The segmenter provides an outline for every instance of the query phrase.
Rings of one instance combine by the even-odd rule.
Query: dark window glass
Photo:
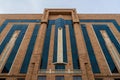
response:
[[[52,24],[55,24],[50,20],[48,23],[48,24],[45,37],[43,48],[41,60],[40,69],[47,69],[48,61],[48,57],[49,53],[48,55],[49,51],[50,40],[51,34]]]
[[[85,42],[87,49],[90,60],[90,61],[92,68],[93,73],[100,73],[100,70],[96,59],[92,45],[90,39],[86,28],[84,24],[81,25],[82,27],[81,26],[83,34],[85,41]]]
[[[78,53],[76,42],[75,34],[72,22],[71,20],[66,20],[66,24],[70,25],[69,26],[70,37],[71,47],[72,54],[73,68],[76,69],[80,69],[80,65]]]
[[[95,78],[95,80],[104,80],[101,78]]]
[[[38,23],[41,21],[36,19],[35,20],[31,19],[33,20],[27,19],[21,19],[23,20],[19,19],[21,20],[17,19],[17,20],[12,19],[8,19],[4,21],[4,22],[0,27],[0,34],[2,32],[8,23],[12,22],[16,23],[14,22],[23,22],[32,23],[30,22]]]
[[[55,80],[64,80],[64,76],[57,76],[56,75]]]
[[[25,80],[25,78],[19,78],[16,80]]]
[[[28,68],[29,63],[31,58],[34,47],[36,40],[37,36],[40,26],[40,24],[36,24],[35,28],[34,26],[34,32],[33,30],[32,36],[30,40],[26,54],[21,68],[20,73],[26,73]]]
[[[7,80],[4,78],[0,78],[0,80]]]
[[[81,76],[73,76],[73,80],[82,80]]]
[[[114,37],[114,36],[110,29],[109,30],[109,26],[105,25],[100,25],[96,24],[98,25],[94,24],[93,27],[99,42],[105,56],[107,62],[112,73],[118,73],[118,71],[115,65],[109,52],[109,50],[108,50],[102,35],[100,31],[102,30],[106,31],[106,32],[108,35],[111,41],[114,43],[113,41],[115,40]]]
[[[2,53],[7,44],[10,40],[12,36],[16,30],[19,30],[20,32],[15,42],[15,44],[11,51],[10,56],[9,56],[7,61],[2,71],[2,73],[8,73],[11,67],[13,62],[18,50],[22,40],[27,29],[28,25],[29,24],[14,24],[12,27],[3,41],[0,45],[0,55]],[[7,24],[12,22],[17,23],[15,22],[22,23],[20,22],[34,23],[38,23],[41,21],[37,19],[30,19],[32,20],[28,19],[21,19],[23,20],[19,19],[15,20],[17,19],[13,20],[15,19],[8,19],[4,21],[4,22],[0,27],[0,34],[2,32],[7,25]],[[29,62],[29,60],[27,57],[27,62]],[[32,49],[31,48],[30,46],[30,49],[31,50],[34,50]],[[26,66],[26,63],[25,64],[25,65],[27,68],[28,66]],[[33,43],[31,43],[32,45],[33,47]],[[30,54],[27,55],[32,56]],[[35,39],[34,37],[34,39],[33,42]],[[25,67],[23,68],[26,69]]]
[[[113,80],[120,80],[120,78],[116,78]]]
[[[46,76],[40,76],[39,75],[38,80],[46,80]]]
[[[65,69],[65,65],[63,64],[64,65],[60,64],[56,64],[55,67],[55,69]]]
[[[16,30],[19,30],[20,32],[15,42],[15,45],[14,45],[8,58],[4,67],[2,71],[2,73],[8,73],[11,67],[16,55],[18,50],[23,38],[28,26],[27,24],[14,24],[8,33],[4,40],[0,46],[0,54],[1,52],[1,45],[2,47],[3,51],[5,47],[14,33]]]

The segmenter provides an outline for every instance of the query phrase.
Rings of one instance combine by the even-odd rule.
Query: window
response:
[[[113,80],[120,80],[120,78],[116,78]]]
[[[19,78],[16,80],[25,80],[25,78]]]
[[[73,76],[73,80],[82,80],[81,76]]]
[[[90,61],[93,73],[100,73],[100,70],[98,65],[97,60],[95,56],[95,53],[93,48],[92,45],[90,38],[88,34],[88,32],[85,26],[87,25],[81,25],[82,27],[81,26],[83,33],[83,34],[85,41],[86,46],[88,53],[88,54]],[[89,45],[89,46],[88,47],[88,45]]]
[[[63,64],[56,64],[55,67],[55,69],[65,69],[65,65]]]
[[[40,76],[39,75],[38,80],[46,80],[46,76]]]
[[[41,25],[37,24],[35,26],[30,40],[27,51],[26,52],[26,53],[23,63],[21,67],[20,73],[27,73],[28,68],[29,64],[32,54],[34,47],[37,36],[40,26]],[[33,66],[34,66],[34,65],[33,64]]]
[[[95,80],[104,80],[101,78],[95,78]]]
[[[113,43],[115,41],[114,36],[109,28],[109,26],[105,25],[95,25],[94,23],[93,27],[97,37],[100,45],[101,47],[107,62],[112,73],[118,73],[118,71],[113,60],[107,47],[105,43],[104,42],[103,36],[102,35],[100,31],[102,30],[106,31],[106,32]],[[114,45],[115,45],[115,44],[114,43]]]
[[[0,78],[0,80],[7,80],[4,78]]]
[[[55,80],[64,80],[64,76],[57,76],[56,75]]]
[[[19,30],[20,32],[11,51],[10,51],[10,54],[5,64],[5,65],[2,71],[2,73],[9,73],[10,69],[14,61],[15,57],[16,57],[17,52],[21,43],[28,26],[27,24],[14,24],[8,33],[4,41],[3,41],[3,43],[2,43],[3,45],[0,45],[4,47],[3,49],[4,51],[5,45],[7,45],[8,42],[8,43],[12,35],[13,35],[16,30]],[[4,42],[6,42],[4,43]],[[0,51],[1,51],[1,50]],[[1,52],[0,53],[1,53]]]
[[[51,28],[52,24],[51,26],[52,22],[50,21],[49,20],[47,30],[46,31],[44,43],[41,57],[42,59],[41,60],[40,69],[47,69],[47,67],[48,63],[47,65],[48,61],[49,49],[50,42],[51,32]]]

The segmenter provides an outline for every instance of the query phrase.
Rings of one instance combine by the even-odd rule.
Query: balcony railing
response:
[[[81,70],[79,69],[73,69],[75,70],[66,69],[68,70],[64,69],[54,69],[56,70],[48,69],[42,69],[37,72],[40,74],[49,74],[53,73],[58,74],[65,74],[65,73],[69,74],[67,73],[72,74],[80,74],[81,72]]]

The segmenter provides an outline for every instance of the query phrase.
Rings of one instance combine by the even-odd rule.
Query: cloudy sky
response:
[[[90,14],[95,13],[101,13],[99,14],[105,13],[109,13],[120,14],[120,0],[0,0],[0,14],[8,14],[8,13],[12,14],[19,13],[24,13],[28,14],[28,13],[32,14],[30,13],[42,13],[45,7],[46,8],[76,8],[77,10],[77,12],[82,13],[92,13]]]

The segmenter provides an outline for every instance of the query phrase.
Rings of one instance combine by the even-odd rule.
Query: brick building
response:
[[[0,80],[120,80],[120,25],[120,15],[118,14],[83,14],[77,13],[75,9],[45,9],[43,14],[0,14]]]

